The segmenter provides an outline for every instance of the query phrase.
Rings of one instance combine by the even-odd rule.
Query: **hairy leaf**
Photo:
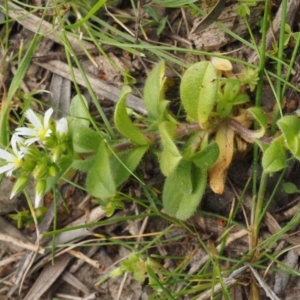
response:
[[[73,121],[69,124],[75,129],[76,129],[78,125],[84,126],[88,127],[90,123],[89,118],[90,118],[89,114],[87,101],[84,96],[81,96],[77,95],[71,100],[70,109],[70,115],[77,119],[76,120],[75,124]]]
[[[128,94],[131,93],[131,88],[128,86],[124,86],[121,92],[121,95],[119,100],[116,106],[114,116],[114,121],[117,129],[122,135],[130,140],[134,143],[138,145],[145,145],[150,144],[148,140],[145,136],[132,122],[127,113],[126,108],[126,99]]]
[[[180,93],[183,106],[188,116],[192,119],[197,120],[200,124],[205,123],[208,119],[211,112],[215,104],[218,90],[218,81],[217,72],[215,68],[211,63],[206,61],[202,61],[191,66],[185,73],[182,78],[180,89]]]
[[[283,116],[277,123],[278,126],[282,132],[285,138],[285,142],[287,147],[295,157],[299,160],[300,158],[300,119],[295,116]]]
[[[112,154],[110,159],[111,163],[111,168],[113,176],[116,186],[118,186],[124,182],[132,173],[136,168],[137,167],[148,148],[148,146],[139,146],[141,147],[136,147],[127,151],[121,152],[122,153],[117,153],[117,158],[116,156]]]
[[[219,156],[219,148],[217,143],[215,142],[213,142],[209,144],[203,149],[197,153],[192,157],[193,163],[198,167],[202,169],[207,169],[209,168],[215,163]]]
[[[80,153],[86,153],[96,151],[98,148],[100,143],[103,139],[102,135],[89,127],[83,126],[80,121],[77,127],[73,131],[73,143],[74,151]]]
[[[163,148],[160,158],[160,166],[161,170],[165,176],[169,176],[177,166],[182,157],[178,149],[173,140],[174,133],[176,128],[176,124],[169,122],[164,122],[159,125],[159,131]]]
[[[270,173],[276,172],[281,170],[287,166],[285,151],[284,147],[283,146],[283,141],[282,136],[273,141],[272,144],[264,151],[262,159],[262,165],[265,172]]]
[[[155,120],[159,119],[159,113],[158,108],[159,102],[163,100],[164,90],[163,91],[165,80],[164,76],[165,70],[165,63],[166,62],[162,61],[152,69],[147,78],[145,83],[144,92],[144,99],[146,108],[150,119]]]
[[[192,216],[195,212],[201,200],[204,193],[207,181],[207,170],[202,170],[193,165],[191,165],[191,171],[189,175],[189,181],[191,181],[193,188],[192,193],[185,193],[183,189],[177,189],[177,187],[182,186],[182,170],[181,168],[177,168],[170,176],[166,178],[163,190],[163,204],[165,209],[168,214],[173,215],[180,219],[184,220]],[[187,164],[192,164],[189,162],[184,162]]]
[[[76,170],[78,170],[84,172],[88,172],[91,168],[94,163],[95,156],[91,156],[87,157],[81,156],[83,157],[77,157],[73,160],[72,164],[72,168]]]
[[[102,141],[99,146],[94,162],[90,170],[87,175],[86,183],[86,187],[89,194],[95,197],[102,198],[102,199],[112,197],[115,195],[116,191],[114,179],[111,170],[109,159],[108,151],[106,145],[104,141]]]
[[[240,80],[227,78],[222,78],[222,80],[219,87],[220,90],[218,94],[219,98],[223,101],[228,102],[233,102],[233,101],[238,95],[240,91],[241,85],[241,84]]]

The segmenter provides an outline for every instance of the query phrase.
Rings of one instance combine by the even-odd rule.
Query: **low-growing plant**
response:
[[[284,116],[276,123],[281,131],[272,139],[265,136],[268,125],[268,118],[261,108],[251,107],[247,93],[247,86],[254,87],[257,76],[255,70],[245,69],[243,74],[236,76],[230,71],[220,71],[225,63],[231,65],[227,60],[200,61],[188,68],[182,77],[180,85],[180,99],[185,112],[185,120],[176,117],[168,108],[170,101],[165,99],[165,64],[163,60],[150,72],[144,87],[144,102],[148,115],[135,120],[128,115],[126,105],[126,98],[131,91],[130,86],[124,86],[114,113],[115,128],[122,136],[118,138],[91,125],[87,104],[84,98],[79,95],[73,98],[69,117],[56,121],[51,119],[52,109],[48,110],[43,118],[29,109],[25,114],[30,123],[27,127],[18,128],[12,137],[11,150],[1,150],[0,155],[4,162],[0,172],[17,178],[13,191],[12,196],[22,191],[32,175],[36,181],[36,207],[38,207],[42,196],[70,169],[80,170],[87,173],[86,184],[87,192],[109,208],[109,215],[113,213],[112,209],[122,207],[118,194],[122,185],[135,170],[148,150],[154,153],[161,171],[166,176],[162,193],[162,202],[166,212],[180,219],[187,219],[195,212],[203,196],[208,181],[211,188],[215,193],[223,193],[226,173],[236,152],[243,151],[249,142],[258,144],[263,153],[262,164],[265,173],[277,172],[287,166],[286,152],[288,149],[295,158],[300,159],[300,121],[297,116]],[[249,129],[255,119],[260,125],[260,129],[256,130]],[[110,203],[119,203],[117,206]]]

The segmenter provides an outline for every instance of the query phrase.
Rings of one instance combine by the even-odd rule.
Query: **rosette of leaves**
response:
[[[267,118],[263,111],[259,108],[254,108],[246,110],[240,108],[240,105],[246,103],[249,99],[248,95],[243,92],[243,83],[237,78],[230,78],[220,77],[218,71],[211,62],[204,61],[195,64],[188,69],[183,76],[180,87],[180,92],[182,104],[187,114],[187,119],[191,122],[198,122],[201,129],[207,133],[209,141],[214,141],[218,147],[219,153],[215,162],[207,168],[210,186],[215,193],[223,193],[224,187],[224,182],[227,170],[233,158],[234,151],[238,150],[235,141],[236,129],[231,126],[231,120],[235,120],[242,128],[248,128],[252,123],[255,118],[261,126],[259,130],[252,132],[251,139],[259,138],[264,135],[267,125]]]

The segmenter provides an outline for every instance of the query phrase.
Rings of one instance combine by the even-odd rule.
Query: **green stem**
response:
[[[273,118],[271,129],[271,135],[274,135],[276,131],[277,125],[276,125],[281,109],[281,103],[283,98],[281,93],[282,89],[281,83],[282,81],[281,77],[282,75],[282,60],[284,53],[284,45],[286,16],[287,8],[287,0],[283,1],[282,2],[282,6],[281,21],[279,39],[277,67],[276,69],[277,71],[276,73],[278,77],[277,76],[276,83],[276,93],[279,100],[279,103],[277,104],[275,112]]]
[[[252,248],[256,247],[258,242],[259,233],[260,227],[260,223],[262,219],[263,207],[267,183],[269,176],[269,174],[263,171],[262,174],[260,182],[260,186],[257,197],[255,210],[254,214],[253,229],[252,236],[253,234],[252,243]]]
[[[266,40],[268,25],[268,20],[270,4],[269,1],[266,1],[265,6],[264,12],[264,16],[262,30],[262,35],[261,48],[259,52],[260,61],[259,62],[259,68],[260,72],[259,75],[260,79],[258,83],[256,93],[255,106],[260,107],[261,107],[262,92],[263,84],[263,77],[266,58]],[[253,158],[253,188],[252,186],[253,197],[256,197],[257,193],[257,179],[259,159],[259,150],[258,146],[254,143]],[[256,121],[254,129],[257,129],[258,125]]]

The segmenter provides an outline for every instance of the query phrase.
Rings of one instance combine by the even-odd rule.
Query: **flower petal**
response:
[[[45,129],[49,127],[49,122],[50,118],[53,113],[53,109],[52,108],[48,109],[45,113],[44,122],[44,127]]]
[[[28,139],[25,141],[25,145],[28,146],[29,146],[34,143],[40,140],[39,137],[35,137],[33,138]]]
[[[0,167],[0,174],[5,173],[6,173],[7,176],[11,176],[12,174],[12,172],[15,168],[16,170],[16,168],[15,164],[11,163],[8,164]]]
[[[37,131],[34,129],[25,127],[21,127],[16,129],[16,133],[17,135],[28,136],[35,136],[37,135]]]
[[[38,129],[42,129],[43,126],[40,120],[37,115],[36,115],[32,109],[28,109],[25,113],[26,118],[31,122],[29,123],[31,123]]]
[[[13,162],[14,158],[15,158],[14,155],[13,155],[7,151],[0,148],[0,159],[2,159],[8,162]]]
[[[11,145],[14,153],[16,157],[20,158],[19,159],[23,158],[24,155],[22,153],[17,147],[17,144],[20,144],[24,142],[24,139],[19,136],[17,135],[19,134],[14,133],[11,139]]]
[[[56,127],[56,131],[60,137],[61,136],[66,135],[68,131],[68,123],[66,118],[62,118],[58,121],[57,122]]]

